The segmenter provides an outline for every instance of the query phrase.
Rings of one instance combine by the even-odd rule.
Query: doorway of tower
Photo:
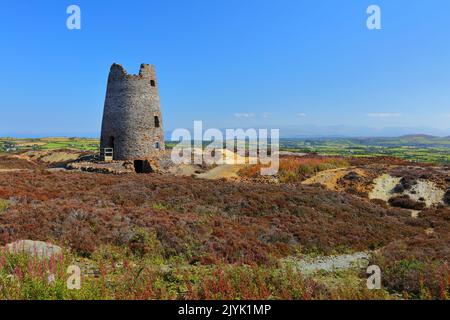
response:
[[[135,172],[140,174],[143,173],[152,173],[153,171],[153,170],[148,160],[134,160],[134,164]]]
[[[108,142],[108,148],[110,148],[114,149],[114,144],[115,140],[114,136],[110,136]]]

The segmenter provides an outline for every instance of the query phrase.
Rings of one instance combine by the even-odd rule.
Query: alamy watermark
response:
[[[66,25],[69,30],[80,30],[81,28],[81,10],[79,6],[77,5],[71,5],[67,7],[66,12],[69,16],[66,21]]]
[[[367,19],[366,24],[368,29],[371,30],[381,30],[382,26],[381,25],[381,10],[380,6],[376,5],[370,5],[367,9],[367,13],[369,16]]]
[[[225,135],[222,130],[211,128],[204,130],[202,121],[195,121],[194,125],[193,136],[188,129],[178,129],[174,130],[171,136],[171,141],[177,141],[178,143],[173,149],[171,155],[172,162],[176,164],[218,165],[229,164],[261,164],[260,175],[274,175],[278,172],[279,166],[279,129],[225,129]],[[204,142],[209,143],[204,147]]]
[[[377,290],[381,289],[381,268],[377,265],[371,265],[367,268],[366,273],[369,275],[367,279],[367,288],[370,290]]]
[[[66,283],[68,289],[71,290],[80,290],[81,288],[81,270],[79,266],[75,265],[72,265],[68,267],[67,272],[69,276]]]
[[[379,5],[373,4],[367,7],[366,12],[369,16],[366,21],[367,28],[370,30],[381,30],[382,26],[381,25],[381,9]],[[76,5],[71,5],[67,7],[66,12],[69,16],[66,21],[66,25],[69,30],[81,30],[81,10],[80,6]]]
[[[70,265],[67,269],[66,273],[69,275],[66,282],[66,286],[68,290],[80,290],[81,288],[81,270],[79,266],[75,265]],[[56,277],[54,273],[50,273],[47,278],[47,282],[51,285],[55,283],[56,279]]]

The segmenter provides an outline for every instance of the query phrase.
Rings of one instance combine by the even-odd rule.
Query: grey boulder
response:
[[[5,246],[6,251],[10,253],[17,254],[24,253],[32,257],[44,258],[49,259],[54,256],[62,255],[62,248],[58,246],[53,244],[40,241],[26,240],[18,240]]]

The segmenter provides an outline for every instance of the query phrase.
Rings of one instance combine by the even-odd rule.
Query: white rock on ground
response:
[[[445,191],[439,188],[434,182],[421,179],[417,179],[415,183],[410,190],[406,190],[398,195],[402,194],[407,195],[414,201],[419,201],[422,197],[427,207],[428,207],[444,202],[443,201]],[[401,177],[394,177],[387,174],[384,174],[374,179],[374,185],[373,189],[369,194],[369,199],[380,199],[387,202],[394,195],[393,190],[400,181]]]
[[[332,256],[322,256],[313,258],[309,257],[299,258],[295,257],[291,257],[284,259],[284,263],[292,266],[298,271],[304,274],[311,274],[319,271],[332,272],[343,270],[347,270],[353,268],[365,268],[369,265],[370,253],[366,252],[357,252],[353,254],[347,254]]]
[[[58,246],[53,244],[40,241],[26,240],[21,240],[8,244],[4,247],[9,253],[13,253],[17,254],[24,253],[32,257],[44,258],[49,259],[53,256],[56,256],[62,254],[62,248]]]
[[[420,198],[423,198],[425,202],[427,207],[431,207],[432,206],[443,202],[445,191],[439,188],[434,182],[425,180],[419,179],[415,185],[410,190],[406,192],[410,197],[412,199],[418,202]]]
[[[372,181],[374,182],[374,187],[369,194],[369,199],[378,199],[383,200],[387,202],[393,195],[392,191],[399,182],[400,182],[401,178],[399,177],[393,177],[387,174],[383,174]]]

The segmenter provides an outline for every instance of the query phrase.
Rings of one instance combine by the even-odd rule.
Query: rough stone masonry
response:
[[[164,151],[164,137],[156,72],[154,66],[147,64],[142,64],[138,75],[128,74],[120,64],[113,64],[110,69],[105,100],[101,134],[101,149],[113,148],[113,160],[132,160],[136,162],[160,158]]]

